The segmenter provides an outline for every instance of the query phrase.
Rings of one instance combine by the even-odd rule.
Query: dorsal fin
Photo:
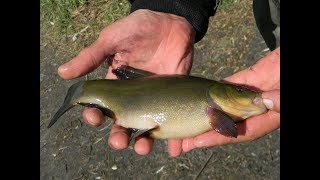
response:
[[[155,75],[155,74],[151,72],[138,69],[134,68],[130,66],[124,65],[122,65],[117,68],[112,70],[112,73],[117,76],[118,79],[123,80],[135,79],[137,78],[150,76]]]

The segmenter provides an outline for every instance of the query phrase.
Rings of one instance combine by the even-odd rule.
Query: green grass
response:
[[[83,0],[40,0],[41,9],[40,10],[41,45],[47,45],[49,44],[57,47],[65,51],[78,51],[92,42],[96,39],[103,28],[115,21],[125,16],[129,13],[130,5],[127,0],[97,0],[93,1]]]
[[[113,22],[129,14],[130,5],[127,0],[96,0],[92,1],[84,0],[40,0],[40,20],[41,36],[40,40],[41,46],[53,45],[64,52],[77,52],[94,41],[98,36],[102,29]],[[232,8],[232,5],[239,2],[241,0],[221,0],[221,2],[218,11],[224,11]]]
[[[44,23],[49,23],[52,25],[56,24],[59,28],[59,30],[63,30],[67,28],[69,26],[71,19],[71,15],[76,9],[85,5],[86,1],[84,0],[41,0],[41,10],[40,8],[41,14],[41,22]]]
[[[229,10],[231,7],[232,9],[232,7],[235,3],[239,3],[240,0],[220,0],[220,4],[218,8],[218,10]]]

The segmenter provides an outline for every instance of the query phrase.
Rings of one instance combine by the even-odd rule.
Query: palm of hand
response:
[[[85,75],[98,67],[109,57],[113,58],[113,64],[109,68],[106,78],[116,78],[111,72],[114,65],[117,66],[117,63],[124,64],[159,74],[188,74],[192,65],[193,47],[195,33],[191,25],[183,18],[173,15],[145,10],[139,10],[126,17],[110,25],[101,32],[99,38],[90,46],[81,51],[78,56],[67,63],[59,67],[58,71],[60,76],[65,79],[70,79]],[[122,149],[127,148],[128,144],[129,136],[128,132],[124,129],[118,126],[114,125],[109,136],[109,145],[115,149]],[[104,119],[103,114],[99,110],[90,108],[83,111],[84,120],[89,124],[93,126],[98,126],[102,124]],[[151,151],[153,139],[145,138],[137,138],[134,146],[136,153],[144,155]]]

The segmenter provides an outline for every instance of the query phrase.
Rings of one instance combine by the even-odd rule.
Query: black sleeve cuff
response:
[[[216,10],[216,0],[129,0],[131,3],[131,13],[139,9],[147,9],[155,11],[169,13],[184,17],[194,28],[196,32],[195,43],[199,42],[203,38],[206,33],[208,28],[209,18],[215,14]]]

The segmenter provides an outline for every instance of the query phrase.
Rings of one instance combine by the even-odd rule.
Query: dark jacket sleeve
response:
[[[268,47],[271,51],[275,49],[280,46],[280,0],[254,0],[253,3],[253,11],[257,26]]]
[[[147,9],[155,11],[169,13],[184,17],[194,28],[196,32],[195,43],[196,43],[202,39],[206,33],[208,28],[209,18],[215,14],[218,0],[128,0],[131,4],[131,13],[139,9]]]

